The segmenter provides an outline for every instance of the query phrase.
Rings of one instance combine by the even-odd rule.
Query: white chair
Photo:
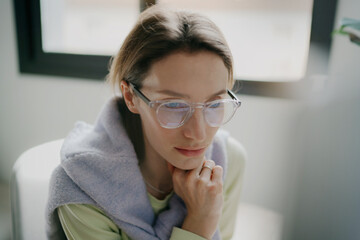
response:
[[[63,139],[49,142],[32,148],[23,153],[16,162],[14,166],[11,184],[11,194],[13,229],[13,240],[46,240],[45,227],[45,208],[47,200],[49,180],[53,169],[60,163],[60,150]],[[279,214],[256,205],[245,203],[240,203],[238,210],[236,226],[233,238],[235,240],[280,240],[282,231],[282,218]]]
[[[46,239],[45,228],[45,208],[47,200],[49,180],[53,169],[60,163],[60,150],[63,140],[63,139],[50,142],[32,148],[26,151],[19,157],[14,166],[11,184],[11,205],[13,228],[13,240],[18,240],[22,239],[27,240],[33,239],[44,240]]]

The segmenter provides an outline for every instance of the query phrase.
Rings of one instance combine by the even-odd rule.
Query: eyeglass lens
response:
[[[175,128],[180,126],[186,122],[192,115],[191,107],[189,104],[181,102],[170,102],[161,104],[157,109],[157,116],[160,123],[163,127],[170,128]],[[213,127],[217,127],[229,121],[233,115],[236,109],[234,102],[230,100],[231,101],[217,101],[211,102],[205,105],[203,109],[204,118],[209,125]]]

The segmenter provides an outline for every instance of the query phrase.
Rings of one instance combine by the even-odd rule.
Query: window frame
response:
[[[47,75],[97,80],[103,81],[108,73],[108,67],[111,56],[99,55],[91,55],[60,53],[45,53],[42,48],[42,43],[40,11],[40,0],[14,0],[14,6],[16,25],[17,40],[19,69],[20,73],[40,74]],[[317,74],[326,74],[331,43],[331,31],[332,33],[337,4],[337,0],[314,0],[313,6],[309,53],[308,58],[307,71],[305,77],[314,72]],[[281,97],[290,98],[295,96],[293,89],[304,88],[304,81],[288,82],[273,82],[255,81],[243,79],[236,79],[238,92],[242,94],[275,97]],[[326,57],[323,64],[326,68],[311,70],[309,66],[316,57],[311,49],[314,47],[320,47],[324,52]],[[156,0],[139,0],[139,11],[143,11],[148,4],[154,4]]]

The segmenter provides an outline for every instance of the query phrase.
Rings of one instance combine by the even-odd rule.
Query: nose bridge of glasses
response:
[[[199,112],[199,113],[202,117],[204,113],[205,103],[192,103],[190,104],[191,108],[190,111],[188,115],[187,120],[190,118],[194,115],[196,109],[198,109],[202,112]],[[197,116],[196,118],[198,118]]]
[[[199,108],[197,109],[201,109],[205,107],[205,103],[191,103],[190,106],[194,109]]]
[[[191,105],[191,109],[187,120],[189,120],[189,118],[196,118],[193,120],[197,121],[201,121],[204,120],[204,110],[205,104],[203,103],[192,103]],[[197,108],[200,111],[196,111]]]

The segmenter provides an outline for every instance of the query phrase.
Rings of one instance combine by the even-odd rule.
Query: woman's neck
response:
[[[145,155],[140,164],[140,169],[147,187],[148,192],[155,197],[159,199],[164,199],[172,190],[173,186],[172,182],[172,178],[167,166],[167,161],[154,151],[150,146],[146,146],[148,144],[145,144],[145,151]]]
[[[158,163],[156,164],[152,164],[151,161],[143,161],[141,165],[140,164],[140,169],[144,179],[145,184],[149,193],[158,199],[163,199],[170,193],[171,193],[173,187],[172,183],[172,179],[170,173],[169,173],[165,161],[165,164],[161,164],[162,165],[165,165],[166,169],[164,169],[158,165],[161,165]]]

